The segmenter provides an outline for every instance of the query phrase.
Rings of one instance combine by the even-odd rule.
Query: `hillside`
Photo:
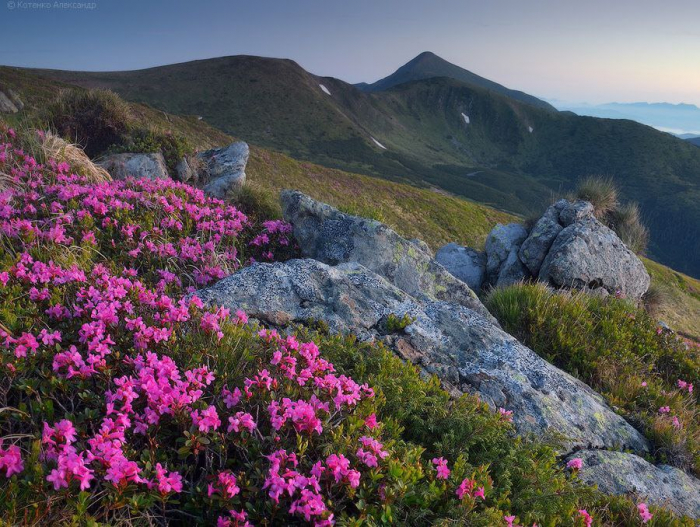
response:
[[[388,76],[373,83],[362,83],[354,85],[362,90],[369,92],[384,91],[403,83],[418,80],[424,80],[437,77],[444,77],[456,80],[471,85],[491,90],[519,101],[527,103],[540,108],[557,111],[552,105],[535,97],[520,91],[510,89],[490,80],[477,75],[467,70],[448,62],[431,52],[423,52]]]
[[[519,221],[519,217],[440,191],[344,171],[294,159],[284,154],[251,144],[250,157],[246,171],[249,190],[246,198],[251,207],[262,208],[274,217],[281,217],[278,198],[279,191],[286,188],[298,189],[314,198],[333,205],[346,212],[380,220],[388,224],[405,237],[422,239],[434,250],[451,241],[477,248],[482,247],[486,236],[496,223]],[[654,282],[664,290],[666,301],[658,317],[685,334],[700,341],[700,282],[650,260],[644,260]],[[129,104],[130,110],[135,120],[144,125],[183,136],[197,150],[229,144],[234,139],[196,117],[171,115],[142,104]],[[21,70],[1,68],[0,79],[20,94],[26,104],[25,111],[15,115],[5,115],[4,119],[17,126],[26,126],[25,121],[34,121],[40,109],[48,104],[65,85],[37,77]]]
[[[698,146],[700,146],[700,137],[693,137],[695,138],[690,138],[685,140],[692,144]]]
[[[589,430],[610,449],[596,454],[627,461],[603,466],[604,475],[642,465],[646,480],[662,471],[635,454],[618,452],[619,438],[630,437],[643,449],[647,440],[594,393],[511,338],[489,320],[470,325],[448,318],[452,311],[471,313],[460,303],[417,301],[366,268],[326,266],[316,259],[296,259],[289,222],[252,222],[232,204],[208,198],[198,189],[169,180],[93,180],[66,162],[50,162],[31,129],[16,131],[0,122],[0,172],[14,176],[1,195],[4,250],[0,259],[0,312],[3,376],[0,458],[0,515],[7,524],[233,525],[268,524],[503,524],[503,519],[545,525],[588,523],[626,525],[653,518],[656,525],[691,526],[696,512],[692,477],[678,468],[665,469],[664,482],[674,493],[670,504],[656,488],[645,497],[608,495],[619,491],[591,487],[594,462],[561,458],[546,424],[556,419],[587,441]],[[248,319],[249,300],[226,293],[226,283],[253,279],[245,289],[257,299],[285,302],[284,309],[306,309],[311,302],[336,299],[334,314],[357,322],[381,301],[396,309],[442,308],[441,331],[469,329],[479,341],[462,365],[484,364],[495,374],[489,386],[528,385],[528,392],[497,409],[471,393],[455,398],[433,377],[395,356],[391,347],[329,332],[328,321],[306,317],[280,334],[277,326],[293,319],[269,308]],[[656,334],[654,322],[630,315],[626,302],[612,299],[616,324],[652,339],[631,354],[645,356],[644,372],[681,427],[693,430],[694,401],[673,387],[678,375],[694,379],[695,363],[671,362],[681,349],[679,343]],[[291,294],[269,294],[260,272],[275,280],[302,280],[312,288],[319,275],[284,275],[298,266],[337,271],[301,302]],[[353,273],[359,287],[324,295],[343,271]],[[536,437],[526,433],[535,410],[547,402],[545,427],[538,425]],[[516,374],[488,354],[518,353]],[[407,324],[388,317],[387,333],[401,335]],[[637,414],[650,407],[658,425],[672,416],[658,416],[657,405],[639,405]],[[670,443],[646,426],[643,430],[661,446]],[[372,302],[353,302],[359,292],[372,295]],[[431,259],[404,239],[416,258]],[[249,256],[276,262],[252,265]],[[566,400],[548,386],[572,393]],[[445,269],[437,280],[449,284]],[[677,454],[671,461],[685,468]]]
[[[313,76],[291,61],[242,56],[191,62],[130,72],[96,73],[41,71],[40,75],[83,86],[112,88],[129,100],[141,102],[172,113],[199,116],[226,133],[297,158],[336,168],[440,189],[525,216],[542,211],[553,195],[570,190],[580,178],[597,173],[613,177],[622,191],[622,199],[638,201],[651,232],[650,256],[688,274],[700,277],[700,248],[695,242],[700,236],[700,151],[691,144],[635,122],[584,117],[539,108],[489,90],[444,77],[407,82],[379,92],[365,92],[340,80]]]

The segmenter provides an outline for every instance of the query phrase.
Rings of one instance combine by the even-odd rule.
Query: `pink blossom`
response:
[[[642,523],[646,524],[653,518],[653,514],[651,514],[646,503],[638,503],[637,507]]]
[[[581,518],[582,516],[584,523],[585,527],[591,527],[593,522],[593,518],[590,515],[585,509],[582,509],[578,511]]]
[[[436,466],[437,474],[437,479],[442,479],[444,480],[448,479],[451,471],[449,469],[447,465],[447,460],[441,457],[442,458],[433,458],[432,463]]]
[[[580,458],[572,458],[567,464],[567,468],[569,468],[573,470],[580,470],[583,466],[583,460]]]
[[[0,470],[5,470],[5,477],[9,478],[14,474],[18,474],[22,472],[24,468],[21,452],[19,447],[15,445],[11,445],[6,449],[3,448],[3,442],[0,438]]]

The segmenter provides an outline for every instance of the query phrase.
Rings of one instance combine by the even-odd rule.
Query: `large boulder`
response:
[[[598,395],[587,386],[540,358],[477,311],[459,304],[413,297],[359,263],[345,263],[332,267],[315,260],[305,259],[272,264],[254,264],[196,293],[205,303],[243,309],[255,318],[278,327],[314,319],[326,322],[332,331],[353,333],[363,340],[383,340],[402,357],[439,376],[447,388],[456,393],[475,392],[494,408],[502,407],[513,412],[513,418],[517,431],[524,434],[533,433],[539,436],[559,436],[565,452],[574,447],[623,447],[638,451],[648,451],[647,441],[621,417],[613,412]],[[384,320],[392,314],[398,317],[408,316],[415,321],[398,334],[386,335]]]
[[[700,520],[700,480],[676,468],[664,465],[655,466],[636,455],[620,452],[596,450],[584,450],[571,455],[569,459],[576,457],[582,459],[583,465],[578,478],[587,484],[596,485],[605,494],[634,494],[636,499],[658,506],[668,508],[680,515],[685,515]]]
[[[630,250],[625,245],[614,232],[592,217],[587,217],[563,228],[554,241],[538,272],[539,280],[549,283],[557,287],[574,288],[596,293],[615,294],[619,292],[632,299],[640,299],[649,287],[650,278],[641,260]]]
[[[478,292],[481,288],[485,278],[486,268],[486,256],[484,252],[477,251],[468,247],[464,247],[454,243],[448,243],[437,251],[435,258],[437,262],[441,264],[453,275],[464,282],[473,290]]]
[[[394,231],[380,222],[343,213],[329,205],[317,201],[297,191],[282,191],[281,198],[284,219],[293,225],[295,238],[305,256],[333,265],[345,262],[357,262],[383,277],[400,289],[413,296],[431,300],[445,300],[471,308],[488,318],[494,320],[469,286],[456,278],[417,245],[401,237]]]
[[[559,209],[552,204],[547,210],[543,216],[538,220],[521,246],[518,253],[519,258],[532,274],[536,276],[552,244],[563,228],[559,221]]]
[[[128,177],[156,179],[168,179],[168,173],[165,161],[161,153],[121,153],[109,155],[99,160],[97,164],[109,172],[112,178],[116,180],[124,179]]]
[[[522,224],[512,223],[507,225],[497,224],[487,237],[485,245],[485,250],[487,259],[486,270],[487,279],[491,285],[509,285],[525,278],[528,274],[522,272],[524,268],[518,259],[518,252],[523,242],[527,238],[528,232]]]
[[[204,174],[201,178],[205,183],[203,189],[207,194],[217,198],[222,199],[229,195],[236,195],[243,187],[246,180],[245,168],[249,157],[249,145],[244,142],[236,142],[226,147],[201,152],[198,156],[205,166]]]

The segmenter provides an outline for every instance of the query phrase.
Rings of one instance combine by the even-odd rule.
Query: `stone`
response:
[[[501,329],[479,312],[459,304],[413,297],[369,269],[355,262],[330,266],[316,260],[298,259],[273,264],[261,263],[252,265],[196,293],[206,304],[244,310],[252,317],[277,327],[312,319],[326,322],[332,332],[352,332],[364,341],[381,340],[403,357],[411,360],[428,373],[437,375],[452,394],[476,393],[494,409],[501,407],[513,411],[514,426],[519,433],[559,439],[565,452],[575,447],[627,448],[636,451],[648,451],[647,441],[621,417],[613,412],[600,396],[583,383],[548,363]],[[398,334],[385,335],[383,320],[391,314],[400,317],[407,315],[415,321]]]
[[[508,258],[511,252],[515,251],[517,253],[522,243],[527,237],[528,233],[524,226],[520,224],[513,223],[507,225],[497,224],[488,235],[485,245],[485,250],[487,258],[486,271],[487,275],[487,279],[491,284],[495,284],[498,280],[499,273],[502,265]]]
[[[357,262],[385,278],[392,284],[412,296],[424,299],[448,301],[471,308],[497,323],[467,284],[456,278],[427,253],[380,222],[343,213],[329,205],[316,201],[300,192],[287,190],[280,193],[284,219],[293,225],[293,231],[303,255],[333,265],[346,262]]]
[[[9,95],[2,91],[0,91],[0,113],[17,113],[19,110]]]
[[[565,200],[560,200],[559,204],[563,201],[559,214],[559,223],[564,227],[566,227],[577,222],[594,217],[594,207],[590,202],[579,200],[572,202]]]
[[[105,169],[116,180],[121,180],[129,177],[154,179],[168,179],[169,177],[165,161],[161,153],[122,153],[109,155],[99,160],[97,164]]]
[[[647,290],[650,284],[650,277],[640,259],[631,251],[624,244],[613,231],[594,218],[587,218],[567,226],[558,234],[542,264],[538,275],[540,280],[559,288],[572,288],[606,294],[615,294],[619,292],[630,299],[639,300]]]
[[[178,163],[175,168],[175,175],[174,179],[178,181],[185,182],[189,182],[196,179],[196,175],[189,162],[187,158],[183,157]]]
[[[505,262],[501,265],[495,285],[497,287],[506,287],[529,279],[531,276],[529,271],[519,258],[517,249],[513,249],[509,254]]]
[[[416,238],[408,240],[412,243],[418,248],[424,252],[429,255],[432,255],[432,252],[428,244],[422,240]]]
[[[454,243],[448,243],[437,251],[435,257],[436,261],[444,266],[452,275],[466,283],[470,288],[476,292],[480,291],[485,278],[486,268],[486,254],[468,247],[464,247]]]
[[[198,157],[204,164],[204,191],[211,196],[222,199],[228,196],[238,194],[245,184],[246,178],[245,169],[249,156],[249,145],[244,142],[236,142],[226,147],[208,150],[200,153]]]
[[[553,204],[547,210],[543,216],[539,219],[530,232],[527,238],[523,242],[518,253],[519,258],[532,274],[536,276],[552,244],[563,228],[559,223],[559,211]]]
[[[570,455],[569,458],[582,458],[583,466],[578,475],[579,479],[585,484],[596,485],[603,493],[619,495],[632,494],[636,501],[667,508],[680,515],[685,515],[695,519],[700,519],[700,480],[676,468],[665,465],[656,466],[633,454],[601,450],[583,450]]]

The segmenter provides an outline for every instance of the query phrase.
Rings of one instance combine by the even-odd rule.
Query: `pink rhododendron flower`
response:
[[[581,458],[572,458],[567,464],[567,468],[569,468],[573,470],[579,470],[583,467],[583,462]]]
[[[591,516],[585,509],[582,509],[578,511],[581,518],[583,519],[585,527],[591,527],[593,522],[593,518]]]
[[[647,523],[653,518],[653,514],[650,513],[648,507],[646,503],[641,503],[637,505],[637,507],[642,523],[646,524]]]
[[[436,466],[437,474],[437,479],[441,479],[445,480],[449,478],[450,471],[447,465],[447,460],[441,457],[442,458],[433,458],[432,463]]]
[[[6,449],[3,448],[3,442],[0,438],[0,471],[5,470],[5,478],[9,478],[14,474],[18,474],[22,472],[24,468],[23,461],[21,455],[21,451],[19,447],[15,445],[11,445]]]
[[[498,412],[503,419],[507,421],[512,422],[513,418],[513,411],[510,411],[505,409],[499,406],[498,411]]]

